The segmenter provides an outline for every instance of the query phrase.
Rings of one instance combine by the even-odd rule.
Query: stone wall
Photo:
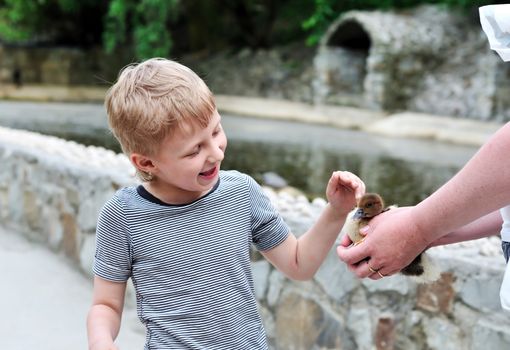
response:
[[[132,57],[129,53],[120,51],[110,55],[106,54],[99,48],[85,50],[77,48],[55,47],[37,47],[9,46],[0,44],[0,84],[35,84],[58,85],[108,85],[116,79],[119,70],[128,62],[127,57]]]
[[[305,282],[290,281],[254,252],[253,257],[255,291],[273,349],[506,349],[510,347],[510,319],[500,310],[498,293],[505,265],[498,248],[499,239],[494,237],[469,243],[431,249],[430,253],[439,263],[443,271],[440,281],[430,285],[419,285],[399,275],[376,281],[356,279],[338,260],[333,249],[313,280]],[[89,147],[56,138],[19,130],[0,128],[0,160],[3,168],[0,174],[0,219],[3,226],[22,232],[31,239],[44,243],[57,253],[66,255],[71,263],[90,277],[94,250],[94,234],[97,215],[102,205],[119,187],[136,183],[131,166],[125,157],[101,148]],[[325,204],[325,200],[318,198],[311,202],[298,193],[265,188],[266,192],[295,232],[299,235],[307,229]]]

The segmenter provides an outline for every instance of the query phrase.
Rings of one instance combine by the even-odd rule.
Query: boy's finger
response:
[[[365,191],[365,186],[362,182],[355,190],[355,196],[356,200],[358,200],[364,195],[366,190]]]

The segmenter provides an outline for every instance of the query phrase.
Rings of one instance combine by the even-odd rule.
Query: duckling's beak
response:
[[[365,215],[365,214],[362,208],[360,208],[354,213],[353,218],[354,219],[360,219],[364,217]]]

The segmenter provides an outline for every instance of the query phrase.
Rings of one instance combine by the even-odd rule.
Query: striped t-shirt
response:
[[[99,277],[112,281],[125,282],[131,277],[136,291],[138,317],[145,324],[147,332],[145,349],[267,349],[266,336],[257,307],[254,291],[250,260],[250,244],[254,244],[256,248],[263,251],[276,247],[286,239],[289,229],[256,182],[250,177],[235,171],[221,171],[218,183],[208,194],[193,202],[185,205],[169,205],[161,202],[139,186],[120,189],[104,206],[99,216],[96,237],[96,251],[93,271]]]

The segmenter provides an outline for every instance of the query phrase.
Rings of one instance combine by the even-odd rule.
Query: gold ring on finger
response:
[[[373,273],[378,273],[378,270],[375,269],[371,267],[369,263],[367,262],[368,267],[372,274]]]

